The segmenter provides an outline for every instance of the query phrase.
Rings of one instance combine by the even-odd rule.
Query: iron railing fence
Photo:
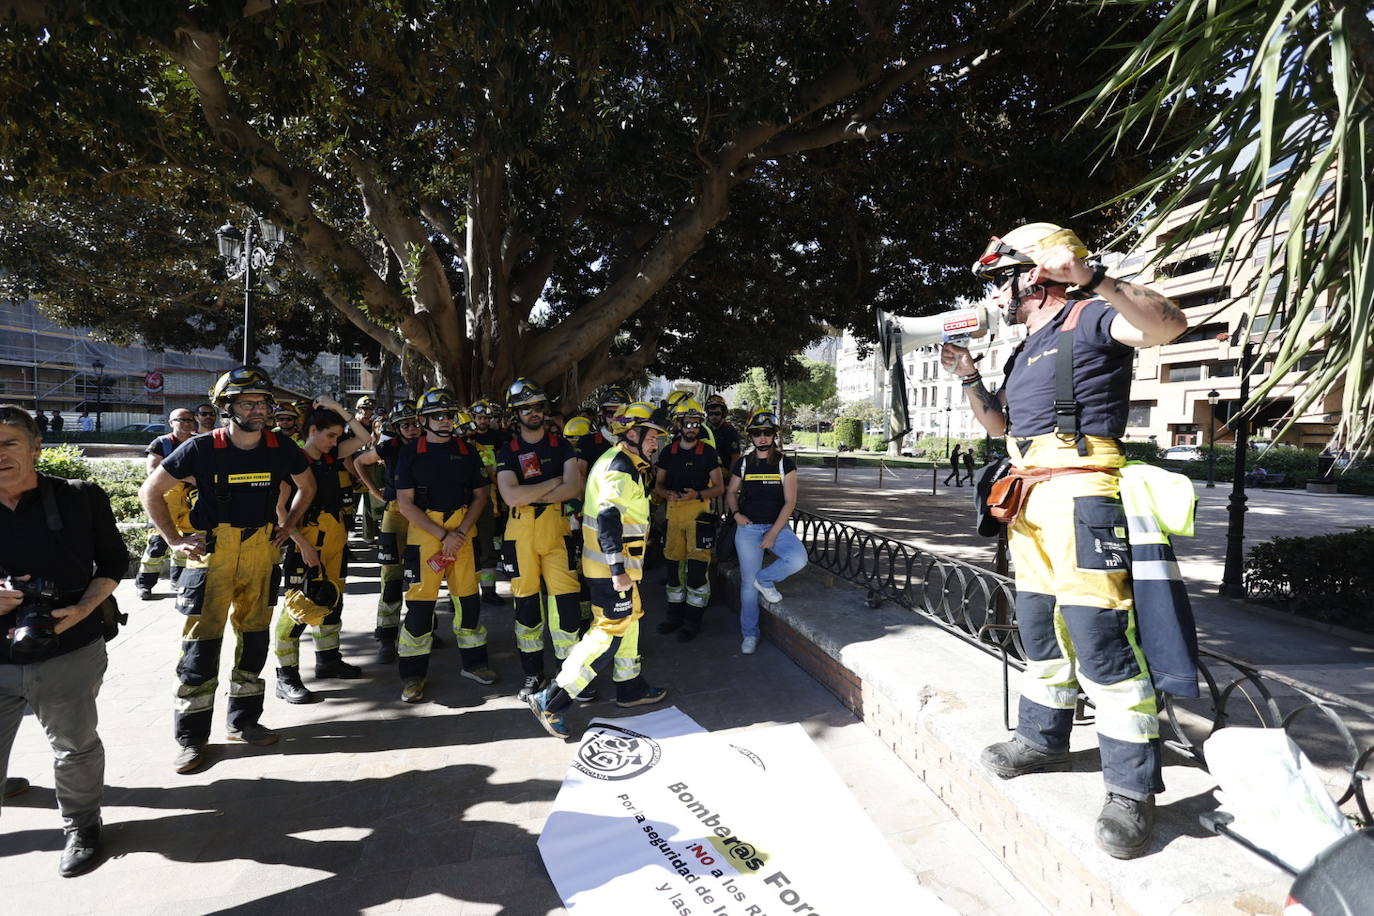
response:
[[[1330,778],[1327,784],[1340,806],[1353,801],[1363,825],[1374,823],[1363,784],[1374,776],[1374,706],[1204,648],[1198,662],[1203,696],[1195,701],[1162,695],[1161,722],[1171,733],[1164,742],[1206,769],[1202,746],[1207,737],[1229,724],[1283,728]],[[1024,670],[1025,655],[1015,621],[1015,587],[1012,578],[808,511],[795,510],[791,523],[813,564],[866,590],[869,607],[888,601],[923,615],[946,631],[980,649],[1003,659],[1004,716],[1010,729],[1010,668]],[[1092,705],[1082,696],[1081,707]]]

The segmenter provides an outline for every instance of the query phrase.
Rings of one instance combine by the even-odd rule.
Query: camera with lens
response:
[[[20,663],[36,662],[47,658],[57,651],[58,639],[55,629],[56,621],[51,612],[59,605],[60,594],[54,580],[41,577],[22,579],[9,576],[8,587],[23,594],[22,602],[13,611],[15,620],[10,641],[10,655],[13,660]],[[8,575],[0,569],[0,576]]]

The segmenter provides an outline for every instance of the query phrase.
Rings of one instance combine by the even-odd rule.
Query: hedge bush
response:
[[[1366,632],[1374,632],[1374,564],[1369,563],[1374,554],[1374,527],[1367,526],[1350,531],[1305,538],[1279,537],[1253,547],[1245,564],[1245,587],[1249,597],[1279,604],[1297,615]]]
[[[834,427],[834,441],[847,446],[851,449],[859,449],[863,444],[863,422],[857,418],[842,417],[835,420]]]
[[[90,466],[84,457],[84,453],[79,447],[69,444],[54,446],[43,446],[36,464],[36,469],[40,472],[57,477],[84,480],[89,478],[91,473]]]

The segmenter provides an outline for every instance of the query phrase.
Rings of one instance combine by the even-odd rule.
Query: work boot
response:
[[[506,604],[505,599],[498,594],[494,586],[485,586],[480,589],[481,593],[481,602],[496,606],[502,606]]]
[[[494,670],[487,666],[479,665],[471,667],[466,667],[459,673],[463,677],[472,680],[482,685],[492,685],[498,680],[498,676]]]
[[[678,642],[685,643],[689,642],[695,639],[698,634],[698,629],[684,624],[683,628],[678,631],[676,638]]]
[[[10,798],[21,794],[30,788],[30,784],[29,780],[23,777],[6,777],[3,784],[3,788],[0,791],[0,797],[6,798]]]
[[[1069,758],[1068,750],[1056,752],[1045,752],[1013,739],[988,746],[983,751],[980,759],[985,767],[1003,779],[1008,779],[1045,769],[1050,766],[1067,762]]]
[[[600,698],[599,694],[596,688],[593,684],[589,684],[577,695],[572,698],[577,705],[585,707],[597,702]]]
[[[199,744],[185,745],[181,746],[174,760],[174,768],[177,773],[183,774],[192,772],[204,765],[208,758],[206,743],[197,743]]]
[[[1141,855],[1148,848],[1154,821],[1155,806],[1153,794],[1142,801],[1109,792],[1104,806],[1096,822],[1095,836],[1098,846],[1112,856],[1119,859],[1130,859]]]
[[[100,841],[100,823],[67,831],[64,848],[59,865],[59,874],[64,877],[75,877],[88,871],[97,864]]]
[[[248,723],[239,728],[230,727],[225,735],[230,742],[246,743],[256,746],[268,746],[276,744],[281,739],[279,734],[258,723]]]
[[[523,680],[522,686],[517,693],[518,700],[527,702],[530,696],[542,690],[546,683],[543,677],[539,675],[526,675]]]
[[[154,595],[151,588],[146,586],[137,586],[136,590],[138,597],[142,600],[154,600]]]
[[[643,695],[633,700],[617,700],[616,706],[623,708],[630,708],[638,706],[655,704],[662,701],[668,693],[668,689],[664,687],[649,687]]]
[[[397,662],[397,646],[395,640],[381,639],[378,642],[378,646],[375,659],[378,664],[387,665]]]
[[[426,680],[422,678],[417,678],[404,681],[401,697],[403,702],[411,704],[422,702],[425,698],[424,693],[426,685]]]
[[[358,679],[362,677],[362,670],[357,666],[348,663],[343,660],[338,649],[325,652],[316,652],[315,679]]]
[[[298,666],[285,666],[276,669],[276,680],[275,693],[276,697],[294,705],[310,703],[315,699],[313,693],[303,686]]]
[[[684,602],[668,601],[667,617],[657,625],[657,632],[664,635],[672,633],[678,630],[683,626],[684,618]]]

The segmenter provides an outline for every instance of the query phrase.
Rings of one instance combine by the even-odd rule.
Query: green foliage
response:
[[[1251,318],[1282,317],[1282,330],[1258,344],[1276,364],[1252,390],[1252,404],[1260,405],[1294,380],[1291,374],[1306,356],[1312,361],[1289,418],[1323,410],[1322,399],[1338,388],[1343,392],[1339,437],[1355,445],[1374,445],[1374,322],[1371,318],[1374,284],[1374,207],[1369,190],[1374,157],[1374,29],[1366,4],[1301,0],[1157,4],[1151,0],[1121,0],[1106,6],[1125,22],[1167,12],[1143,40],[1112,36],[1131,50],[1097,91],[1090,116],[1107,121],[1104,164],[1140,147],[1138,140],[1121,134],[1151,128],[1155,137],[1188,135],[1183,154],[1165,160],[1127,195],[1138,195],[1137,217],[1126,223],[1145,237],[1162,237],[1161,261],[1187,250],[1201,232],[1222,225],[1227,260],[1262,264],[1249,289]],[[1224,103],[1204,130],[1181,131],[1161,106],[1221,87],[1230,90]],[[1188,209],[1191,216],[1166,232],[1165,227]]]
[[[121,523],[119,529],[131,561],[136,561],[143,553],[146,548],[150,532],[144,525],[132,522]]]
[[[1127,459],[1133,461],[1156,462],[1159,458],[1160,449],[1155,443],[1147,441],[1142,442],[1134,441],[1122,441],[1122,449]]]
[[[863,438],[863,449],[872,452],[883,452],[887,450],[888,446],[882,435],[873,434],[875,435],[865,435]]]
[[[1363,527],[1351,531],[1306,538],[1275,538],[1251,549],[1245,565],[1245,586],[1249,597],[1284,603],[1295,614],[1367,632],[1374,632],[1374,565],[1368,561],[1374,554],[1374,527]]]
[[[834,440],[840,444],[851,449],[858,449],[863,443],[863,423],[856,418],[843,417],[835,419]]]
[[[84,457],[84,453],[78,446],[70,444],[63,444],[55,446],[44,445],[35,467],[40,472],[53,476],[69,479],[86,480],[90,475],[90,469]]]
[[[0,295],[35,295],[50,312],[118,339],[141,336],[160,346],[207,339],[236,346],[240,286],[217,265],[212,232],[224,219],[271,218],[290,238],[274,269],[282,290],[259,298],[260,342],[308,352],[365,345],[429,359],[463,395],[498,390],[516,373],[596,387],[646,368],[721,386],[818,338],[827,325],[872,332],[872,303],[897,302],[920,314],[982,289],[965,268],[990,233],[1032,214],[1083,213],[1099,195],[1130,185],[1171,149],[1119,157],[1083,182],[1090,145],[1069,132],[1078,111],[1060,104],[1094,84],[1124,51],[1085,53],[1119,18],[1091,3],[1055,8],[1053,47],[1023,41],[1043,6],[949,2],[855,4],[658,1],[639,3],[221,3],[164,4],[110,0],[100,3],[26,3],[0,27]],[[1080,216],[1074,227],[1087,238],[1116,224],[1122,207]],[[1150,19],[1124,25],[1123,44],[1148,34]]]

